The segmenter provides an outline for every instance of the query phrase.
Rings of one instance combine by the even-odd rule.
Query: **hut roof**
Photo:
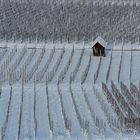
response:
[[[102,45],[102,46],[106,48],[107,47],[107,43],[104,39],[99,36],[98,36],[93,43],[92,46],[94,46],[97,42]]]

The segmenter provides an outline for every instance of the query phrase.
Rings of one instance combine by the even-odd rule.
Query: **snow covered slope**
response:
[[[132,138],[139,139],[140,131],[139,127],[135,122],[133,125],[129,125],[125,120],[129,119],[129,116],[134,117],[137,119],[140,113],[140,103],[139,105],[140,97],[139,84],[140,78],[140,66],[139,61],[140,55],[139,44],[133,44],[129,43],[125,44],[114,44],[113,49],[107,51],[106,57],[97,57],[93,56],[92,51],[90,47],[90,43],[86,44],[82,43],[58,44],[49,43],[47,44],[36,44],[35,49],[33,44],[28,44],[20,46],[7,48],[4,47],[0,48],[0,118],[0,140],[17,140],[15,139],[23,140],[27,139],[30,140],[37,139],[35,140],[66,139],[98,139],[96,140],[105,139],[127,139],[130,135],[130,139]]]

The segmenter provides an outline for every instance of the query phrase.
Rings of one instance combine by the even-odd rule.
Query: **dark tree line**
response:
[[[0,39],[8,41],[10,40],[14,41],[18,40],[23,41],[44,41],[51,40],[55,41],[56,40],[65,41],[94,40],[97,36],[101,35],[103,37],[108,41],[130,41],[134,42],[135,41],[139,41],[140,31],[140,27],[139,23],[140,19],[140,6],[133,3],[133,5],[127,4],[122,3],[118,5],[117,3],[111,5],[111,2],[105,3],[105,0],[99,3],[92,0],[83,1],[79,1],[75,2],[66,0],[66,1],[46,0],[39,0],[41,1],[33,0],[0,0]]]

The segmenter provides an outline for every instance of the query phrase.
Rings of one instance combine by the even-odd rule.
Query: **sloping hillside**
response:
[[[41,44],[36,44],[36,48],[33,48],[33,44],[19,44],[20,47],[13,45],[13,47],[7,44],[7,48],[3,46],[0,50],[0,75],[1,79],[0,86],[0,140],[14,140],[17,138],[21,140],[24,139],[35,139],[39,140],[46,139],[96,139],[111,138],[118,137],[122,139],[130,136],[133,138],[139,135],[139,122],[136,123],[129,121],[129,118],[138,120],[140,111],[139,108],[140,104],[139,103],[140,96],[139,87],[139,77],[140,73],[139,66],[139,60],[140,46],[137,44],[117,44],[113,46],[112,50],[108,50],[106,57],[94,57],[88,43],[83,46],[83,43],[77,44],[51,44],[47,43],[44,48]]]

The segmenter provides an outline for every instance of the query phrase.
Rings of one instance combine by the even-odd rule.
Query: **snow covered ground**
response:
[[[82,43],[58,44],[49,43],[47,44],[25,44],[21,44],[16,47],[5,48],[5,47],[0,48],[0,78],[1,76],[0,85],[0,140],[30,140],[37,139],[35,140],[64,139],[84,139],[103,140],[105,139],[110,140],[114,139],[117,140],[121,139],[123,140],[132,139],[139,140],[140,131],[131,131],[131,133],[127,133],[118,128],[113,122],[119,118],[114,111],[111,104],[103,93],[102,90],[102,82],[106,84],[111,92],[110,84],[112,80],[118,87],[121,81],[129,88],[130,81],[135,83],[139,83],[140,77],[140,71],[139,56],[140,58],[139,44],[115,44],[112,49],[107,51],[106,57],[96,57],[92,55],[91,43],[86,44]],[[138,89],[139,84],[135,85]],[[0,45],[4,47],[4,44]],[[25,51],[25,53],[21,52]]]

